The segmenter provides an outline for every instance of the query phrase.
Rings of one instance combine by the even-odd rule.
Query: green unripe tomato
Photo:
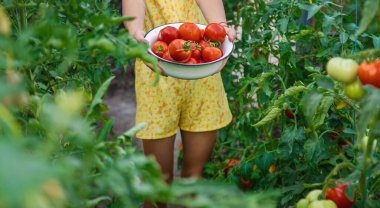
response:
[[[329,200],[321,200],[319,201],[315,201],[311,203],[308,207],[309,208],[338,208],[336,204],[333,201]]]
[[[364,96],[365,92],[360,81],[357,79],[355,82],[348,84],[344,87],[344,91],[346,96],[354,100],[358,101]]]
[[[368,136],[364,136],[361,140],[361,151],[364,152],[365,152],[367,148],[368,142],[369,137]],[[377,146],[377,141],[376,138],[373,142],[372,147],[372,151],[375,151]]]
[[[325,35],[323,32],[319,32],[317,33],[318,37],[322,38],[326,36]]]
[[[111,52],[115,50],[116,48],[116,47],[112,41],[107,38],[103,37],[102,38],[96,39],[92,39],[88,40],[88,46],[91,48],[98,48],[105,51]]]
[[[342,82],[347,84],[355,81],[356,78],[358,73],[358,68],[359,66],[354,60],[350,59],[346,59],[338,57],[336,57],[329,60],[326,66],[326,68],[328,75],[334,79],[334,80]]]
[[[307,199],[302,199],[298,201],[296,205],[296,208],[308,208],[309,202]]]
[[[317,189],[319,190],[314,190],[308,193],[306,197],[306,199],[310,202],[316,201],[318,200],[320,195],[321,195],[322,191],[322,190]]]

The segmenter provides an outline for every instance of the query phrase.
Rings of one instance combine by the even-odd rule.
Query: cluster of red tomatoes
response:
[[[223,53],[219,46],[224,42],[226,35],[226,31],[223,26],[217,23],[208,24],[204,30],[199,28],[195,23],[183,23],[178,29],[172,26],[168,26],[160,30],[157,40],[152,46],[151,49],[156,55],[166,60],[186,64],[197,64],[215,61],[222,57]]]

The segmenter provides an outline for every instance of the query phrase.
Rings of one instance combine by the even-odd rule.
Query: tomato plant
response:
[[[354,6],[347,1],[338,2],[326,1],[262,1],[224,1],[228,14],[230,25],[239,25],[236,29],[241,32],[235,45],[236,49],[222,72],[223,79],[234,118],[230,126],[222,131],[213,155],[213,163],[219,163],[227,158],[237,158],[243,162],[256,163],[259,171],[251,172],[247,178],[253,182],[250,190],[259,191],[276,187],[282,190],[282,196],[278,206],[283,207],[294,206],[299,199],[312,189],[318,188],[322,190],[323,186],[344,179],[358,186],[358,178],[350,175],[354,171],[349,168],[338,171],[332,180],[325,180],[334,169],[342,160],[352,162],[362,155],[355,147],[360,137],[357,132],[359,104],[346,96],[342,90],[346,84],[333,80],[337,74],[347,83],[347,94],[353,97],[361,95],[360,89],[356,88],[357,94],[353,93],[351,83],[357,79],[357,64],[365,60],[375,60],[379,55],[378,50],[363,50],[369,48],[378,48],[376,30],[378,23],[372,24],[365,33],[356,35],[356,31],[352,28],[354,20]],[[333,57],[341,57],[342,63],[332,68],[331,72],[341,71],[331,76],[327,76],[326,69],[327,63]],[[209,164],[206,170],[208,177],[223,180],[222,173],[215,173],[216,164]],[[377,197],[375,192],[368,193],[366,203],[375,207]],[[271,164],[276,164],[276,172],[272,175],[267,171]],[[337,139],[330,139],[330,133],[342,130]],[[289,116],[285,109],[290,109],[295,116]],[[353,54],[355,47],[363,52]],[[226,180],[238,184],[234,180],[227,178]],[[343,62],[347,67],[343,68]]]
[[[121,17],[116,9],[117,5],[110,1],[95,1],[83,0],[73,1],[20,0],[16,1],[4,1],[0,6],[0,161],[0,206],[5,208],[14,207],[54,207],[58,208],[107,206],[112,207],[139,207],[144,200],[164,201],[190,207],[196,204],[204,208],[211,203],[218,207],[229,207],[234,206],[253,207],[262,200],[266,201],[264,207],[273,207],[273,199],[277,197],[276,193],[260,196],[252,194],[246,194],[234,187],[222,183],[212,182],[178,181],[169,186],[164,181],[157,163],[144,155],[133,146],[131,139],[135,133],[145,127],[147,123],[142,123],[120,135],[116,135],[112,130],[115,119],[103,115],[108,110],[102,99],[114,77],[113,71],[128,66],[133,58],[139,58],[155,67],[157,63],[156,58],[147,54],[147,46],[136,42],[119,24],[134,19],[130,17]]]

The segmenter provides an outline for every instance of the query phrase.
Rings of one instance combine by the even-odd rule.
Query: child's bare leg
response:
[[[172,136],[167,138],[159,139],[154,139],[150,140],[144,139],[143,142],[144,150],[144,154],[148,156],[154,156],[154,157],[160,166],[162,172],[165,177],[165,180],[168,184],[172,182],[173,178],[173,157],[174,147],[175,135]],[[148,202],[144,202],[144,208],[150,208],[157,207],[152,205],[152,204]],[[158,208],[165,208],[168,206],[165,204],[161,203],[157,203]]]
[[[191,177],[202,178],[203,168],[210,158],[215,142],[217,138],[217,131],[199,132],[191,132],[181,131],[181,135],[183,144],[183,151],[184,155],[181,176],[184,177]]]

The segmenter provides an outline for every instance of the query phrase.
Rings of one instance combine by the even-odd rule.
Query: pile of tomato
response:
[[[172,26],[168,26],[160,30],[157,40],[151,47],[152,52],[158,56],[168,61],[186,64],[198,64],[210,62],[220,59],[224,52],[218,47],[224,42],[226,35],[226,31],[223,26],[217,23],[209,23],[204,30],[199,28],[195,23],[183,23],[178,29]]]
[[[296,208],[352,208],[354,205],[356,198],[356,192],[353,193],[353,199],[349,199],[351,198],[346,194],[346,189],[350,186],[349,182],[344,184],[340,184],[338,185],[334,188],[327,188],[326,192],[324,196],[322,194],[322,190],[319,189],[313,190],[307,194],[306,198],[300,199],[296,205]]]
[[[365,92],[362,85],[371,85],[377,88],[380,88],[380,60],[376,60],[371,62],[363,61],[360,65],[355,61],[351,59],[346,59],[338,57],[330,59],[326,66],[327,72],[331,78],[344,84],[344,91],[346,96],[354,100],[360,100],[364,96]]]

